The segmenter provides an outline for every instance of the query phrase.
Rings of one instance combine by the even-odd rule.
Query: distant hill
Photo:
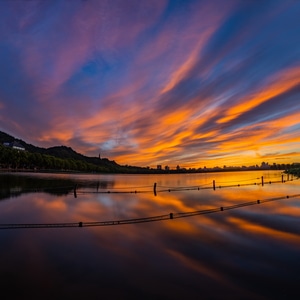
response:
[[[91,157],[85,156],[75,151],[71,147],[63,146],[55,146],[47,148],[38,147],[16,138],[4,132],[0,131],[0,148],[5,149],[2,144],[16,142],[25,148],[24,155],[18,160],[18,163],[14,162],[14,158],[6,159],[8,158],[0,154],[0,168],[4,166],[14,166],[22,167],[22,158],[23,160],[23,167],[28,168],[46,169],[49,170],[53,168],[58,169],[66,168],[68,170],[77,170],[91,172],[118,173],[132,173],[136,174],[143,173],[163,173],[163,170],[148,169],[150,168],[131,166],[130,165],[122,166],[118,164],[114,161],[107,158]],[[48,159],[51,157],[55,158],[55,161]],[[21,150],[19,154],[22,154]],[[31,155],[25,155],[26,153]],[[42,155],[42,158],[38,155]]]
[[[43,155],[49,155],[57,158],[64,159],[71,159],[77,161],[82,161],[91,164],[99,166],[104,166],[114,171],[117,169],[121,170],[122,166],[118,165],[115,161],[112,161],[106,158],[101,159],[97,157],[88,157],[74,151],[71,147],[63,146],[56,146],[48,148],[44,148],[35,146],[31,144],[29,144],[24,141],[20,139],[16,139],[16,138],[4,132],[0,131],[0,144],[6,143],[10,143],[16,141],[24,147],[28,152],[33,153],[39,153]]]
[[[0,132],[0,144],[2,144],[8,142],[10,143],[14,141],[18,141],[20,144],[24,146],[27,151],[34,153],[39,153],[44,154],[46,150],[47,149],[43,148],[37,147],[27,143],[22,140],[16,138],[8,134],[1,131]]]

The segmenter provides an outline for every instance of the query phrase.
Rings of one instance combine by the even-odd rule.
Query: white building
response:
[[[2,144],[5,146],[10,147],[17,150],[24,151],[25,151],[25,147],[18,142],[16,141],[12,141],[14,142],[6,142]]]

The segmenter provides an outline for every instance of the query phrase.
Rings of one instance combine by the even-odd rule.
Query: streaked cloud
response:
[[[0,6],[0,126],[2,130],[36,145],[46,147],[62,144],[70,146],[77,151],[90,156],[101,154],[122,164],[149,166],[163,165],[192,167],[259,164],[263,161],[282,163],[300,161],[299,132],[300,35],[298,21],[300,6],[299,1],[225,1],[218,0],[210,1],[125,1],[56,1],[45,0],[41,1],[1,1]]]

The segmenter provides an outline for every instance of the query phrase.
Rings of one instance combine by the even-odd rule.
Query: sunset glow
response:
[[[273,1],[208,0],[190,1],[144,0],[112,1],[92,0],[86,1],[76,0],[0,1],[0,130],[36,146],[47,147],[65,145],[84,155],[106,157],[122,165],[147,166],[167,165],[171,168],[181,167],[248,166],[263,163],[286,163],[300,162],[300,44],[299,23],[300,1]]]

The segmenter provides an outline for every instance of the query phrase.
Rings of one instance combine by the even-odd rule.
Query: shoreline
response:
[[[145,172],[83,172],[71,170],[67,170],[45,169],[35,169],[37,170],[29,169],[20,169],[4,168],[0,168],[0,173],[38,173],[61,174],[104,174],[102,175],[109,174],[128,174],[137,175],[146,174],[144,175],[151,174],[165,174],[163,175],[172,174],[191,174],[219,173],[234,172],[257,171],[281,171],[285,173],[293,174],[293,170],[280,169],[264,168],[248,168],[218,169],[196,170],[167,170],[169,171],[162,170],[150,169]],[[299,174],[299,169],[294,172]]]

